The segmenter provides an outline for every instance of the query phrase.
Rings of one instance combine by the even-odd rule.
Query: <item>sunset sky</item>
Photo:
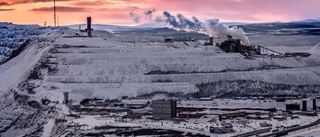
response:
[[[59,25],[78,24],[86,23],[86,17],[91,15],[93,24],[135,25],[137,25],[130,17],[130,12],[142,16],[140,24],[150,22],[150,18],[145,17],[144,14],[145,10],[155,9],[155,13],[152,15],[153,20],[156,16],[160,16],[164,10],[174,14],[180,13],[190,18],[194,16],[198,17],[201,20],[217,18],[224,22],[263,22],[284,21],[288,21],[308,19],[320,18],[320,0],[56,0],[57,9],[58,11]],[[53,0],[0,0],[0,22],[11,22],[17,24],[36,24],[43,25],[46,21],[48,25],[53,25]]]

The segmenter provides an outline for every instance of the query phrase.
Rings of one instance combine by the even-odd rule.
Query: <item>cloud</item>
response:
[[[156,11],[154,7],[153,9],[147,10],[143,13],[149,18],[147,19],[152,20],[152,14]]]
[[[140,23],[141,19],[141,16],[135,12],[135,11],[139,9],[138,7],[133,7],[129,14],[129,15],[135,23]]]
[[[0,6],[8,6],[10,5],[6,2],[0,2]]]
[[[77,6],[102,6],[109,5],[113,5],[113,3],[107,1],[101,0],[97,0],[95,1],[79,1],[72,3],[72,5]]]
[[[65,12],[70,12],[70,14],[63,14],[58,16],[64,19],[66,23],[77,23],[77,21],[82,21],[84,16],[93,16],[96,22],[120,24],[133,24],[132,19],[139,21],[139,15],[140,17],[140,23],[146,23],[143,21],[149,21],[148,15],[152,15],[153,18],[162,15],[162,11],[168,11],[174,15],[181,13],[191,20],[192,16],[197,16],[198,19],[203,21],[207,19],[218,18],[223,22],[261,22],[284,21],[301,20],[311,18],[319,18],[320,8],[319,9],[320,0],[299,0],[56,0],[59,1],[63,1],[65,2],[60,2],[56,5],[67,7],[73,7],[72,9],[68,8],[60,9]],[[30,18],[24,18],[27,13],[21,12],[6,12],[6,15],[1,15],[1,20],[7,20],[13,22],[21,22],[25,21],[43,23],[32,18],[36,18],[37,14],[32,14],[35,12],[45,12],[47,13],[52,12],[50,8],[40,8],[43,7],[51,7],[51,3],[40,3],[43,2],[51,2],[54,0],[0,0],[0,7],[4,9],[13,9],[25,11],[32,9],[28,17]],[[29,3],[28,6],[21,8],[20,6],[16,6],[13,4],[22,4],[24,3]],[[134,6],[141,9],[132,12],[133,18],[129,14]],[[151,14],[145,15],[149,10],[155,8],[157,11]],[[12,18],[12,16],[19,16],[21,18]]]
[[[80,7],[68,7],[62,6],[58,6],[56,7],[58,12],[90,12],[91,10],[92,9]],[[37,12],[52,12],[54,10],[53,7],[44,7],[40,8],[35,8],[28,11]]]
[[[20,4],[27,4],[31,3],[46,2],[52,2],[55,0],[3,0],[0,2],[0,6],[8,6]],[[57,2],[60,1],[75,1],[73,0],[56,0]]]
[[[12,11],[16,9],[14,9],[0,9],[0,11]]]

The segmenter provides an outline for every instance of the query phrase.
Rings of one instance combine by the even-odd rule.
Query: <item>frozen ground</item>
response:
[[[245,59],[242,55],[235,53],[225,53],[215,47],[204,47],[200,42],[185,42],[163,43],[163,37],[158,36],[118,34],[113,34],[101,31],[93,31],[94,37],[83,37],[81,32],[64,28],[44,28],[37,26],[18,26],[2,22],[1,33],[6,34],[2,43],[8,43],[0,49],[0,53],[6,53],[6,57],[1,56],[6,62],[0,66],[1,114],[5,116],[1,118],[0,136],[18,136],[22,135],[47,136],[63,133],[57,123],[53,124],[53,119],[57,120],[69,113],[67,108],[63,104],[63,92],[69,92],[72,103],[77,103],[86,98],[119,99],[124,97],[139,98],[155,98],[159,95],[173,97],[189,97],[194,98],[218,95],[226,95],[237,96],[243,94],[267,94],[271,95],[284,94],[300,94],[313,95],[318,94],[320,79],[320,69],[319,52],[313,51],[313,55],[307,58],[294,57],[282,58],[261,57],[252,59]],[[17,47],[8,49],[11,41],[29,41],[16,57],[8,60],[10,52],[19,49],[19,43]],[[137,121],[131,125],[141,124]],[[80,120],[75,122],[84,122]]]

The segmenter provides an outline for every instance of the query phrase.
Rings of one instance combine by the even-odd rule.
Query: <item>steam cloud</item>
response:
[[[145,11],[144,13],[148,18],[148,19],[152,20],[152,14],[156,11],[153,7],[153,9]]]
[[[234,27],[230,27],[226,25],[219,22],[219,19],[210,19],[203,22],[201,22],[198,18],[194,16],[190,19],[181,14],[178,14],[175,16],[166,11],[164,11],[162,16],[160,16],[156,17],[155,22],[159,24],[169,25],[171,27],[178,30],[195,31],[197,32],[206,34],[210,36],[218,37],[222,36],[231,35],[232,37],[240,39],[242,43],[246,45],[250,45],[249,39],[248,38],[245,34],[242,28],[239,28],[235,26]],[[134,6],[129,15],[135,23],[140,23],[141,19],[141,18],[140,14],[134,12],[140,8]],[[152,21],[152,16],[155,11],[155,9],[151,9],[151,10],[144,11],[144,15]]]
[[[195,17],[191,18],[194,20],[190,20],[181,14],[177,14],[177,16],[176,17],[171,15],[170,13],[165,11],[164,13],[163,11],[163,16],[159,17],[156,18],[156,22],[159,23],[164,23],[172,26],[173,28],[181,30],[194,31],[203,31],[204,25],[203,27],[203,23],[202,23]]]
[[[135,23],[140,23],[141,19],[141,16],[139,14],[135,13],[135,10],[140,9],[137,7],[133,7],[130,13],[129,14],[129,15]]]
[[[206,34],[210,36],[216,36],[214,37],[230,35],[236,38],[240,39],[243,44],[250,45],[249,39],[248,38],[245,34],[242,28],[234,27],[230,27],[226,25],[219,22],[219,19],[211,19],[207,20],[204,22],[202,22],[195,17],[192,17],[192,21],[181,14],[177,14],[176,16],[171,15],[169,12],[165,11],[164,10],[163,15],[164,16],[159,16],[156,18],[156,22],[159,23],[163,23],[167,25],[169,25],[175,29],[182,30],[191,31],[195,31]]]

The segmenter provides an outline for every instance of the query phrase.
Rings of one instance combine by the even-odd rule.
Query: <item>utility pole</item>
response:
[[[54,25],[56,28],[56,0],[54,0]]]

